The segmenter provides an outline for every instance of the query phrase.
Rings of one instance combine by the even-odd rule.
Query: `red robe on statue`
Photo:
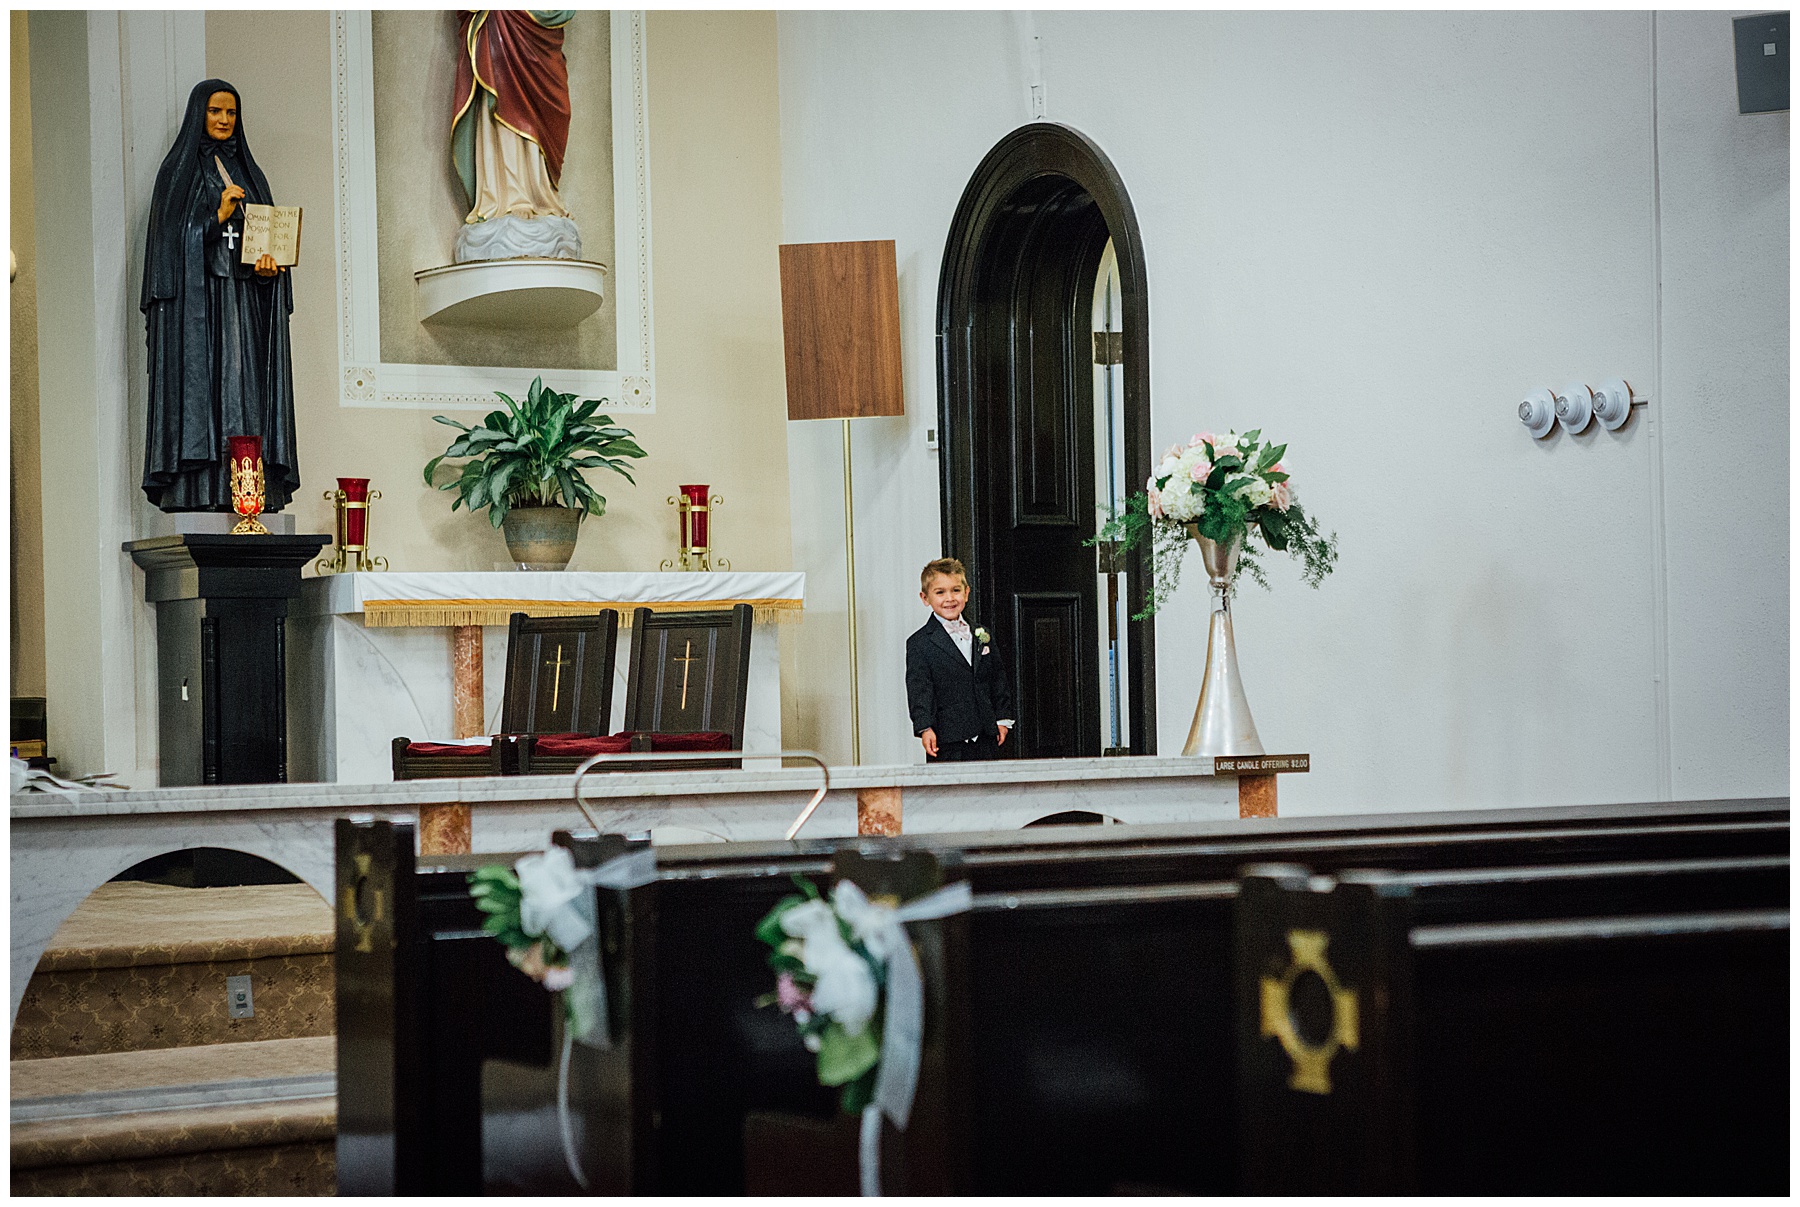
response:
[[[558,185],[567,145],[571,112],[567,64],[563,53],[564,27],[572,15],[571,11],[463,10],[458,17],[463,53],[458,56],[452,138],[453,156],[466,189],[474,196],[473,154],[465,156],[464,146],[473,147],[472,122],[482,115],[480,89],[493,94],[498,121],[541,146],[552,186]]]

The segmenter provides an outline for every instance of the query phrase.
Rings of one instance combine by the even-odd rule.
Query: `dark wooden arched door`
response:
[[[1005,749],[1018,757],[1081,757],[1101,754],[1100,611],[1095,549],[1082,545],[1096,529],[1092,307],[1096,273],[1110,237],[1117,257],[1123,315],[1124,460],[1126,485],[1143,482],[1150,470],[1147,301],[1142,246],[1131,204],[1116,170],[1092,140],[1067,126],[1038,122],[1009,134],[982,160],[958,205],[947,242],[939,292],[940,460],[944,548],[972,572],[972,611],[1011,657],[1019,716],[1018,740]],[[1155,753],[1154,625],[1130,621],[1126,678],[1131,753]],[[1149,560],[1140,553],[1127,569],[1126,598],[1130,614],[1142,609]]]

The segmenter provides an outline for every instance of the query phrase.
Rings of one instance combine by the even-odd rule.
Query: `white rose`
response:
[[[878,1004],[878,988],[868,963],[844,942],[834,910],[823,901],[814,899],[789,910],[780,917],[784,932],[802,939],[802,964],[817,979],[812,991],[813,1011],[836,1020],[851,1036],[864,1032]]]
[[[1253,475],[1248,478],[1249,486],[1242,492],[1242,496],[1252,509],[1267,505],[1272,497],[1272,491],[1268,484],[1261,478]]]
[[[1159,464],[1153,479],[1165,478],[1174,473],[1180,464],[1179,457],[1166,455]]]
[[[521,929],[529,936],[546,935],[565,951],[574,951],[594,930],[574,902],[584,893],[592,891],[579,875],[568,850],[552,845],[544,853],[520,858],[514,867],[521,891]]]

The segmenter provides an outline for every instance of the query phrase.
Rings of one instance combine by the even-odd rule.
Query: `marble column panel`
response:
[[[485,725],[483,631],[480,625],[455,626],[451,632],[453,722],[457,739],[480,736],[489,732]]]
[[[881,787],[859,789],[857,796],[857,827],[859,835],[893,836],[902,833],[902,789],[895,787]]]
[[[1238,777],[1238,792],[1239,816],[1246,818],[1267,818],[1277,816],[1277,776],[1273,774],[1263,775],[1243,775]]]

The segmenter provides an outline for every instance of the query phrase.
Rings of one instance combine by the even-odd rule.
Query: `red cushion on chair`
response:
[[[705,731],[689,733],[650,733],[652,751],[660,753],[728,751],[732,748],[730,734],[725,732]]]
[[[599,754],[619,754],[631,752],[629,735],[600,736],[568,733],[570,734],[539,735],[534,738],[532,749],[534,756],[572,756],[584,758]]]
[[[489,745],[475,745],[447,744],[415,741],[408,743],[405,753],[410,756],[433,756],[444,755],[486,758],[492,753],[491,741]]]

